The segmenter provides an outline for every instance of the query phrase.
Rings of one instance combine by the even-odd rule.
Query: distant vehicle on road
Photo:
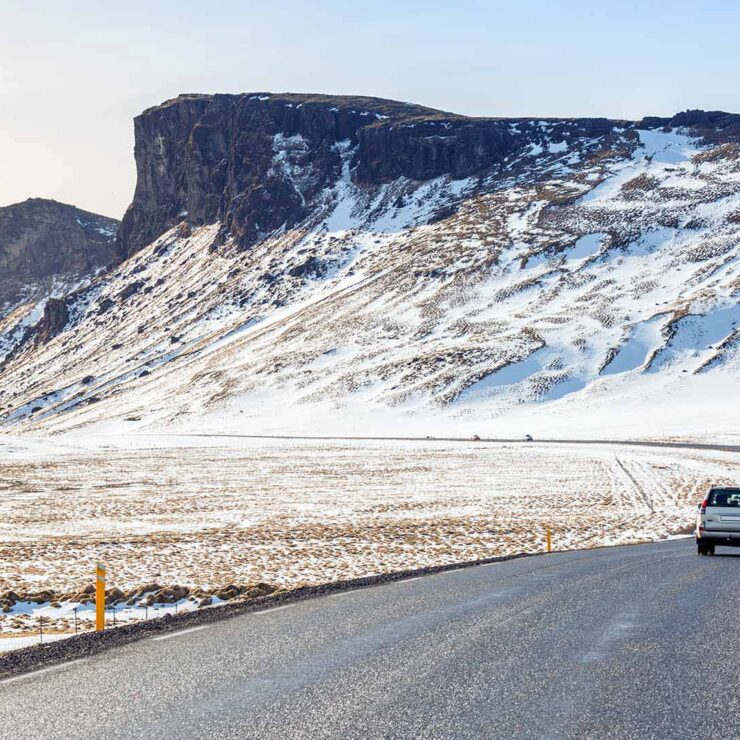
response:
[[[711,487],[700,505],[697,517],[696,528],[696,535],[697,551],[699,555],[714,555],[716,545],[740,547],[740,487]]]
[[[472,441],[481,441],[481,439],[479,435],[476,434],[472,436]]]
[[[524,437],[524,441],[529,442],[530,442],[534,441],[532,435],[528,434],[527,433]]]

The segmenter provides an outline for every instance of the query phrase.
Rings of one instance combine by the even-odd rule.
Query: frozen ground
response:
[[[663,538],[689,530],[697,500],[708,483],[740,483],[740,460],[736,454],[603,446],[426,442],[348,442],[149,437],[70,439],[52,443],[0,436],[0,592],[78,592],[91,582],[96,560],[107,563],[109,584],[125,590],[153,582],[210,588],[261,581],[287,587],[517,552],[543,550],[546,526],[552,526],[555,548],[582,548]],[[70,631],[73,603],[33,605],[19,602],[9,614],[0,614],[0,633],[5,636],[37,630],[39,614],[48,619],[48,631]],[[143,618],[142,609],[122,607],[117,619]],[[89,607],[77,613],[83,619],[92,617]]]

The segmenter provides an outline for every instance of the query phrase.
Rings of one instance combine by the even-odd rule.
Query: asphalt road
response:
[[[385,738],[725,738],[740,737],[740,551],[718,549],[718,557],[698,557],[691,539],[656,544],[534,557],[447,572],[308,600],[134,643],[84,659],[0,682],[0,738],[72,737]]]
[[[340,436],[260,434],[212,433],[191,433],[169,434],[138,435],[140,436],[228,438],[330,441],[417,441],[489,443],[527,443],[521,438],[495,438],[483,437],[474,441],[471,437],[395,436]],[[566,439],[536,438],[537,444],[545,444],[620,445],[655,448],[667,448],[730,452],[740,453],[740,445],[700,443],[690,441],[682,442],[638,440],[582,439]]]

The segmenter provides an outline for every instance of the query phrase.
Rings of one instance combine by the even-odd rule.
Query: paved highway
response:
[[[171,437],[235,438],[254,439],[294,440],[319,441],[397,441],[503,443],[524,443],[523,438],[493,438],[485,437],[475,440],[470,437],[440,437],[398,436],[394,437],[384,436],[342,436],[259,434],[213,433],[191,433],[169,434],[156,433],[148,435],[132,435],[134,436]],[[537,438],[537,444],[563,444],[567,445],[578,444],[582,445],[635,446],[640,447],[686,449],[740,453],[740,445],[734,444],[700,443],[689,441],[682,442],[639,440],[579,439],[565,439]]]
[[[740,559],[730,549],[715,557],[697,557],[691,539],[657,544],[540,556],[441,573],[300,602],[130,644],[85,659],[0,682],[0,738],[74,737],[375,738],[697,738],[740,737]]]

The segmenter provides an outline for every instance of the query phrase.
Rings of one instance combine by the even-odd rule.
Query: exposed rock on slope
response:
[[[40,342],[48,342],[63,331],[69,320],[69,315],[66,304],[66,300],[53,298],[49,298],[44,308],[44,312],[41,320],[37,326],[38,331],[37,335]]]
[[[697,389],[718,389],[716,408],[738,374],[740,163],[736,115],[690,112],[674,119],[610,120],[471,119],[398,103],[362,98],[255,94],[238,96],[184,96],[145,113],[136,122],[137,191],[120,231],[121,264],[64,300],[68,318],[60,333],[36,331],[50,341],[27,342],[8,358],[0,377],[6,428],[58,430],[114,419],[141,426],[314,430],[319,415],[342,429],[367,410],[390,408],[405,416],[443,413],[457,420],[492,420],[533,406],[564,414],[577,407],[598,419],[605,408],[643,409],[660,398],[672,410],[675,428],[686,432],[681,400],[697,400],[702,418],[712,413]]]

